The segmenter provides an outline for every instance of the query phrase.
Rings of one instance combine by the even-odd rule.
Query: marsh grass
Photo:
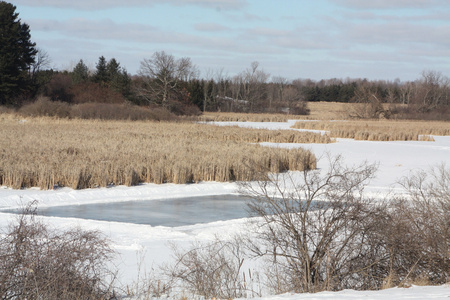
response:
[[[187,183],[203,181],[219,181],[252,180],[255,173],[255,162],[273,172],[281,172],[287,170],[302,170],[306,168],[315,168],[316,158],[311,152],[301,149],[276,149],[264,147],[252,143],[270,142],[330,142],[329,137],[318,134],[305,134],[293,131],[275,131],[213,126],[204,124],[133,121],[71,120],[66,119],[38,118],[17,119],[12,117],[2,117],[0,123],[0,185],[16,188],[31,187],[50,189],[56,186],[67,186],[76,189],[113,185],[135,185],[143,182],[152,183]]]
[[[369,121],[363,120],[353,121],[331,122],[327,121],[311,122],[296,122],[293,128],[300,129],[324,130],[329,131],[329,135],[334,138],[350,138],[358,140],[379,141],[434,141],[433,135],[437,135],[446,136],[450,135],[450,122],[436,121],[409,121],[387,120],[373,120]]]
[[[252,122],[285,122],[290,119],[309,120],[328,120],[345,119],[349,118],[348,112],[352,104],[348,103],[326,102],[308,102],[307,106],[310,111],[309,115],[276,114],[257,114],[222,112],[205,112],[197,118],[201,121],[229,121]]]
[[[285,122],[289,119],[295,119],[296,116],[281,114],[267,114],[245,113],[223,112],[205,112],[200,116],[198,118],[199,121],[214,122],[229,122],[227,121],[233,122],[237,121],[242,122]]]

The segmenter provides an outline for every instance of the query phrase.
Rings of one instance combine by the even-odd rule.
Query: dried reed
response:
[[[230,121],[253,122],[285,122],[290,119],[309,120],[330,120],[345,119],[349,118],[348,111],[353,104],[349,103],[327,102],[308,102],[307,106],[310,111],[309,115],[267,114],[256,114],[224,112],[206,112],[197,118],[200,121]]]
[[[295,119],[295,116],[288,115],[284,114],[268,114],[244,113],[222,112],[206,112],[197,118],[200,121],[209,121],[222,122],[226,121],[255,122],[285,122],[289,119]]]
[[[134,185],[142,182],[155,183],[184,183],[204,181],[220,181],[249,180],[253,179],[256,165],[276,173],[288,170],[299,170],[315,168],[316,159],[311,152],[301,149],[272,149],[249,143],[268,142],[302,142],[302,135],[305,143],[308,139],[327,140],[319,135],[304,135],[293,131],[284,133],[275,131],[251,130],[243,128],[211,126],[206,124],[147,122],[51,119],[47,118],[29,118],[21,121],[9,117],[0,119],[0,185],[18,188],[38,186],[43,189],[49,189],[55,186],[67,186],[77,189],[115,184]]]
[[[331,137],[340,138],[350,138],[358,140],[381,141],[407,141],[411,140],[418,141],[435,141],[431,135],[437,135],[446,136],[450,135],[450,122],[436,121],[432,122],[428,121],[409,121],[387,120],[375,120],[369,121],[359,120],[357,121],[327,122],[326,121],[312,122],[296,122],[293,128],[304,129],[325,130],[329,131]]]

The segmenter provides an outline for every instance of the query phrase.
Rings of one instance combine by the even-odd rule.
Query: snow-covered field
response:
[[[119,279],[122,284],[131,284],[137,277],[138,269],[143,274],[165,261],[170,261],[171,257],[169,242],[174,243],[183,247],[194,241],[211,241],[218,235],[225,238],[245,229],[246,220],[242,219],[171,228],[167,227],[89,220],[70,218],[42,217],[46,223],[55,228],[78,226],[87,229],[98,229],[108,236],[118,255],[114,263],[120,271]],[[346,164],[351,165],[365,161],[379,163],[377,178],[370,183],[368,191],[384,193],[397,188],[394,184],[397,180],[415,170],[422,169],[426,170],[431,167],[443,163],[450,164],[450,137],[435,136],[435,142],[374,142],[340,139],[334,144],[264,144],[273,147],[302,147],[312,150],[319,159],[318,168],[326,167],[328,156],[342,155]],[[162,185],[148,184],[132,187],[122,186],[75,191],[68,188],[46,191],[42,191],[38,189],[14,190],[4,187],[0,188],[0,228],[4,228],[14,218],[14,214],[2,213],[1,209],[19,207],[32,200],[37,200],[40,206],[52,206],[136,200],[149,200],[237,193],[237,186],[233,183],[225,183],[208,182],[204,183],[184,185],[166,184]],[[412,287],[407,289],[399,288],[377,291],[358,292],[347,290],[339,292],[326,292],[314,294],[302,294],[296,295],[288,294],[263,298],[272,300],[317,299],[450,299],[450,285],[437,287]],[[236,125],[250,127],[274,129],[288,129],[296,121],[290,121],[286,123],[228,122],[215,123],[219,125]]]

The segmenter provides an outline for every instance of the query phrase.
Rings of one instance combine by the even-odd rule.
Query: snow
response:
[[[131,285],[136,279],[139,272],[144,273],[171,259],[169,242],[184,247],[195,241],[211,241],[219,234],[223,239],[245,230],[247,224],[246,219],[224,221],[171,228],[167,227],[55,217],[40,217],[53,228],[66,228],[76,226],[86,229],[101,230],[111,241],[112,247],[119,253],[113,264],[121,271],[118,275],[120,284]],[[450,137],[434,136],[435,142],[380,142],[356,141],[349,139],[337,139],[337,143],[325,144],[280,144],[264,143],[263,145],[273,147],[303,147],[312,151],[319,158],[318,167],[323,169],[327,163],[326,156],[342,155],[346,164],[358,164],[364,161],[379,163],[377,178],[370,183],[369,190],[376,192],[386,192],[397,188],[394,184],[400,178],[417,169],[426,169],[442,163],[450,164]],[[120,186],[81,190],[74,190],[67,188],[45,191],[34,188],[23,190],[15,190],[4,187],[0,187],[0,226],[3,230],[16,216],[2,211],[1,210],[20,207],[33,200],[37,200],[39,207],[124,201],[166,199],[183,197],[232,194],[237,192],[237,185],[233,183],[204,182],[204,183],[183,185],[167,184],[159,185],[147,184],[131,187]],[[446,285],[435,287],[429,286],[423,287],[397,288],[378,291],[360,291],[346,290],[338,292],[325,292],[313,294],[288,294],[259,298],[267,300],[327,299],[450,299],[450,287]],[[216,122],[217,125],[236,125],[246,127],[274,129],[289,129],[295,120],[284,122]]]
[[[255,298],[259,300],[317,300],[332,299],[337,300],[341,299],[350,300],[354,299],[375,300],[382,300],[391,299],[400,300],[404,299],[421,300],[444,299],[450,299],[450,285],[438,286],[440,287],[430,286],[413,286],[409,288],[394,288],[377,291],[363,291],[345,290],[337,292],[321,292],[313,294],[306,293],[304,294],[286,294],[264,298]]]

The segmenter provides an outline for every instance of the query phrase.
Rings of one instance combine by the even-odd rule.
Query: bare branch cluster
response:
[[[376,172],[376,165],[366,163],[351,168],[344,166],[339,158],[331,159],[329,169],[324,173],[319,170],[305,170],[301,174],[287,173],[266,177],[256,183],[241,183],[242,193],[253,198],[250,209],[260,226],[256,233],[258,240],[250,240],[248,245],[254,255],[265,257],[271,265],[268,285],[277,293],[290,291],[303,292],[316,292],[324,290],[359,289],[377,289],[416,282],[420,280],[429,283],[446,283],[450,272],[449,247],[450,241],[449,204],[450,170],[440,167],[430,174],[420,173],[406,178],[403,182],[407,196],[375,200],[364,197],[364,188]]]
[[[247,292],[258,295],[252,288],[252,275],[250,270],[246,278],[243,268],[245,254],[243,250],[244,244],[238,239],[230,241],[223,241],[218,239],[213,242],[206,244],[197,243],[191,246],[189,250],[181,250],[175,247],[174,249],[175,257],[175,263],[165,268],[166,275],[174,282],[179,282],[180,286],[188,289],[193,295],[202,296],[208,299],[214,298],[221,299],[232,299],[246,296]]]
[[[197,77],[198,75],[198,70],[193,64],[190,58],[184,57],[177,60],[174,56],[163,51],[159,52],[155,52],[151,59],[144,59],[141,63],[139,74],[146,79],[144,85],[138,87],[138,95],[148,100],[148,102],[160,104],[166,108],[172,93],[178,92],[178,85],[182,82],[187,82]]]
[[[82,230],[78,228],[61,231],[52,230],[29,214],[34,209],[30,206],[18,217],[17,222],[11,224],[7,231],[0,237],[0,299],[109,299],[113,294],[111,283],[113,282],[114,275],[109,271],[105,263],[111,259],[113,254],[106,239],[101,236],[99,232]]]

